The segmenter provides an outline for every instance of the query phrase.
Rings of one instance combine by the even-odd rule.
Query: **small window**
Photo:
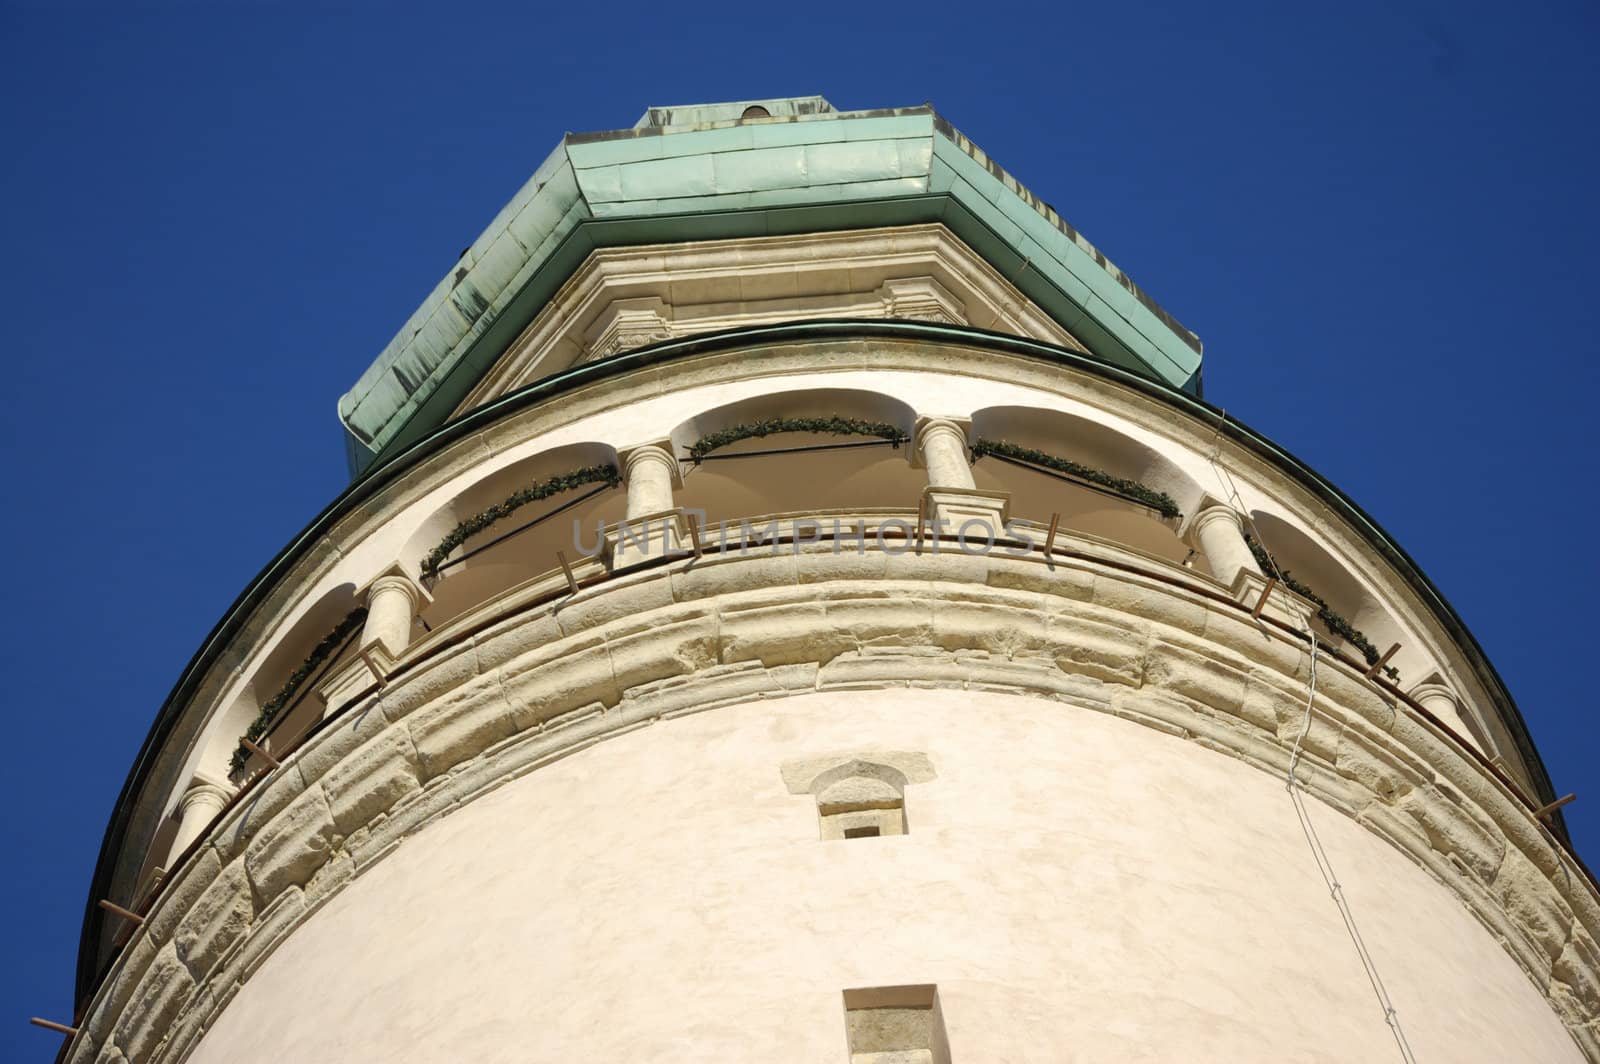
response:
[[[926,985],[862,988],[843,991],[849,1064],[950,1064],[950,1058],[936,986]]]
[[[809,793],[815,800],[821,840],[847,840],[907,835],[909,828],[904,793],[908,783],[925,782],[934,778],[933,766],[925,754],[913,752],[873,751],[857,755],[829,755],[786,762],[781,769],[790,793]]]
[[[751,105],[745,109],[741,115],[741,120],[745,120],[759,118],[770,118],[771,114],[765,107],[758,105]]]
[[[826,791],[819,799],[818,808],[822,839],[852,839],[906,834],[906,823],[903,798],[897,793],[871,798],[830,802]]]
[[[822,839],[831,840],[904,835],[907,831],[903,793],[906,782],[904,774],[886,765],[856,760],[818,777],[816,796]]]

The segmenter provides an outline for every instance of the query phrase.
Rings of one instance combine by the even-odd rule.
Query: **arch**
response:
[[[1200,486],[1171,459],[1150,446],[1096,420],[1057,410],[1025,406],[997,406],[978,410],[972,414],[970,438],[1006,442],[1055,455],[1170,495],[1184,513],[1193,508],[1204,494]],[[1142,504],[1090,486],[1080,486],[997,460],[980,460],[974,467],[974,479],[981,489],[1010,493],[1013,517],[1044,522],[1059,512],[1066,528],[1106,539],[1170,561],[1181,562],[1191,553],[1176,533],[1174,523]]]
[[[912,434],[917,414],[909,404],[882,393],[858,389],[817,388],[758,395],[704,411],[678,424],[669,435],[676,453],[686,454],[695,440],[738,424],[783,417],[810,416],[835,416],[892,424],[908,437]]]
[[[1397,669],[1417,670],[1423,659],[1415,647],[1407,651],[1406,642],[1389,609],[1355,575],[1309,535],[1295,525],[1272,513],[1252,511],[1252,522],[1281,571],[1306,585],[1335,612],[1363,635],[1379,654],[1395,642],[1402,643],[1402,654],[1389,664]],[[1365,653],[1318,618],[1316,622],[1318,635],[1344,648],[1359,661]]]
[[[268,701],[277,696],[308,657],[360,604],[355,583],[345,582],[327,591],[303,613],[265,655],[224,710],[215,716],[199,745],[200,754],[169,802],[175,802],[194,774],[204,774],[220,780],[230,776],[232,760],[241,739]],[[352,654],[359,628],[342,648],[337,647],[299,683],[274,728],[275,745],[281,748],[288,737],[302,734],[322,718],[323,706],[315,691],[319,682]]]
[[[424,622],[433,626],[459,614],[499,592],[557,567],[557,550],[576,560],[579,528],[593,540],[595,523],[620,521],[625,513],[625,495],[597,483],[578,487],[529,504],[474,535],[450,552],[438,576],[427,580],[434,600],[421,612]],[[400,551],[400,563],[409,573],[422,573],[423,561],[455,527],[519,491],[584,468],[618,465],[617,449],[606,443],[584,442],[542,451],[496,470],[467,485],[447,503],[422,520]],[[565,506],[560,515],[519,533],[518,529]]]
[[[904,440],[896,446],[880,439],[807,432],[786,432],[729,443],[687,470],[678,503],[686,509],[704,511],[709,522],[773,514],[834,511],[912,510],[916,507],[926,479],[908,463],[910,448]],[[909,441],[917,414],[907,403],[881,393],[850,389],[807,389],[750,397],[706,411],[680,423],[669,433],[674,452],[684,459],[697,439],[741,425],[784,417],[836,417],[891,425]],[[736,455],[778,450],[790,451],[734,461]],[[820,448],[797,453],[794,448]]]

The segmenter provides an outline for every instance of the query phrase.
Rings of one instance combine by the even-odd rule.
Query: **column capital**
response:
[[[411,643],[415,621],[423,606],[432,601],[432,597],[396,562],[388,567],[356,593],[364,597],[368,612],[357,647],[365,651],[380,643],[391,657],[398,657]]]
[[[1493,757],[1497,753],[1493,741],[1474,717],[1465,700],[1450,686],[1436,669],[1407,692],[1410,698],[1460,740],[1487,756]]]
[[[1440,698],[1448,700],[1452,706],[1458,709],[1462,706],[1462,701],[1452,688],[1445,683],[1436,672],[1407,692],[1408,696],[1417,702],[1423,702],[1427,699]]]
[[[1230,506],[1208,499],[1205,504],[1190,518],[1186,532],[1197,535],[1203,527],[1217,521],[1226,521],[1243,536],[1245,531],[1242,515]]]
[[[179,798],[178,805],[180,811],[186,811],[196,805],[213,805],[218,811],[233,797],[234,789],[197,775]]]
[[[914,424],[912,446],[908,448],[908,457],[914,467],[922,467],[927,463],[923,448],[943,437],[958,445],[964,456],[968,445],[968,436],[971,423],[969,419],[945,416],[920,416]]]
[[[1183,529],[1183,538],[1202,555],[1213,577],[1231,590],[1237,592],[1241,574],[1261,575],[1261,568],[1247,541],[1243,514],[1207,495]]]
[[[673,453],[670,438],[619,449],[618,460],[624,482],[634,479],[636,470],[647,463],[659,464],[668,470],[674,487],[681,487],[683,482],[679,461]]]
[[[938,416],[930,415],[918,417],[915,423],[914,432],[917,439],[931,438],[940,433],[953,433],[959,438],[963,445],[967,444],[968,435],[971,425],[970,419],[952,416]]]
[[[236,789],[219,783],[204,775],[196,774],[178,800],[176,809],[179,819],[179,825],[167,858],[168,866],[189,849],[234,797]]]
[[[420,583],[413,579],[400,563],[396,562],[387,567],[356,591],[356,597],[370,605],[373,599],[384,592],[395,591],[406,595],[414,612],[432,602],[432,596]]]

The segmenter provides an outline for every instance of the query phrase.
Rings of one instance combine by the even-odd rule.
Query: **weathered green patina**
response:
[[[928,107],[838,113],[820,97],[650,109],[634,128],[602,134],[569,134],[471,246],[339,404],[355,473],[436,428],[592,251],[605,247],[941,222],[1103,360],[1198,395],[1202,345],[1054,212]],[[743,117],[752,106],[766,110],[766,116]]]

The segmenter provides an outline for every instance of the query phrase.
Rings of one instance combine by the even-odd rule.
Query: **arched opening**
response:
[[[579,560],[581,543],[593,550],[597,524],[619,522],[626,513],[626,495],[603,478],[602,471],[617,467],[616,450],[605,444],[585,443],[553,449],[511,464],[473,484],[424,522],[402,550],[402,561],[408,570],[422,573],[433,599],[421,612],[422,623],[432,628],[509,589],[556,569],[558,550],[572,562]],[[511,511],[453,544],[450,537],[459,528],[481,523],[494,506]],[[544,497],[516,503],[529,494],[549,491]]]
[[[709,524],[767,515],[845,511],[855,514],[915,510],[926,478],[909,464],[909,441],[915,420],[913,409],[899,401],[873,392],[817,388],[758,397],[705,412],[680,425],[671,434],[674,452],[684,461],[685,479],[676,499],[681,508],[704,511]],[[779,431],[720,444],[694,461],[697,443],[715,436],[735,436],[757,424],[782,424],[784,420],[834,421],[837,430],[856,425],[876,426],[880,434],[815,429]],[[899,436],[898,441],[883,438],[885,433]]]
[[[1337,560],[1300,529],[1274,515],[1258,511],[1252,514],[1252,523],[1263,542],[1256,545],[1268,551],[1291,589],[1304,595],[1308,591],[1326,605],[1313,620],[1317,636],[1346,651],[1357,660],[1373,664],[1389,646],[1401,641],[1400,631],[1388,610]],[[1388,663],[1397,673],[1406,666],[1415,667],[1420,660],[1402,653]]]
[[[259,732],[255,743],[270,751],[280,752],[291,748],[322,719],[324,707],[316,689],[354,656],[362,625],[360,615],[353,616],[360,606],[354,583],[344,583],[324,594],[268,652],[238,695],[218,717],[207,733],[204,750],[194,771],[220,779],[252,773],[266,764],[257,754],[241,755],[240,738],[253,730]]]
[[[974,462],[974,482],[982,490],[1010,493],[1012,519],[1048,523],[1052,514],[1060,514],[1062,529],[1104,539],[1171,562],[1182,563],[1191,552],[1176,533],[1176,521],[1152,503],[1085,477],[1045,467],[1038,461],[997,453]],[[1062,412],[1030,407],[992,407],[975,412],[972,418],[971,440],[1007,443],[1017,448],[1065,460],[1108,477],[1144,486],[1150,496],[1164,495],[1179,512],[1195,503],[1202,494],[1198,486],[1160,453],[1095,421]]]

